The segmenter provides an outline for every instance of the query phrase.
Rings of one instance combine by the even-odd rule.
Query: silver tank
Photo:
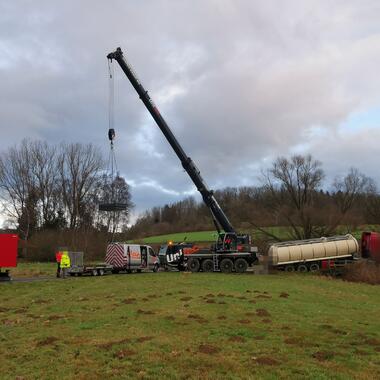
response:
[[[352,235],[348,234],[343,236],[336,236],[327,238],[323,237],[316,239],[311,239],[278,243],[271,245],[268,252],[269,262],[274,266],[304,262],[350,257],[359,253],[359,245],[356,239]]]

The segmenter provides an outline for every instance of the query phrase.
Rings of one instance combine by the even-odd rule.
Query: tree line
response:
[[[289,158],[279,157],[273,162],[270,168],[262,173],[260,186],[231,187],[215,191],[215,197],[236,229],[241,230],[258,230],[270,240],[295,239],[304,239],[350,232],[362,224],[380,224],[380,196],[374,180],[354,168],[349,169],[348,172],[336,177],[332,183],[326,183],[326,176],[321,163],[310,155],[295,155]],[[165,233],[215,229],[209,211],[203,203],[190,197],[181,201],[146,211],[129,230],[129,236],[140,237]],[[277,234],[264,227],[280,226],[286,229],[286,234]]]
[[[132,204],[129,186],[119,174],[113,177],[107,172],[106,163],[99,150],[91,144],[67,143],[52,145],[42,141],[35,141],[23,140],[20,144],[10,148],[0,155],[0,192],[2,212],[7,218],[6,225],[10,228],[16,228],[23,242],[25,254],[28,246],[28,242],[33,236],[45,231],[64,231],[65,239],[52,238],[57,244],[66,245],[76,249],[83,248],[83,241],[88,240],[88,236],[97,232],[114,234],[118,230],[126,228]],[[122,212],[98,212],[99,203],[112,201],[127,203],[127,209]]]

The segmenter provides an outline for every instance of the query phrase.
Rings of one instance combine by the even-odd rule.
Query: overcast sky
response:
[[[379,161],[380,131],[380,0],[290,1],[250,0],[126,1],[16,1],[0,0],[0,150],[4,150],[25,138],[46,140],[52,143],[64,141],[95,143],[106,155],[108,151],[108,72],[106,55],[119,45],[185,150],[193,158],[211,188],[257,184],[259,175],[277,156],[298,153],[310,153],[322,162],[328,175],[326,186],[337,175],[344,175],[352,165],[380,183]],[[178,200],[195,191],[173,152],[117,64],[115,64],[115,105],[116,151],[119,169],[131,185],[137,213],[150,207]]]

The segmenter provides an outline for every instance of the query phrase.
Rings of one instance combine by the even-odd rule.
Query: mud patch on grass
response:
[[[136,342],[141,343],[152,340],[153,339],[155,338],[152,336],[143,336],[138,338],[137,337]]]
[[[251,323],[251,320],[246,319],[243,319],[236,321],[241,324],[247,324]]]
[[[271,316],[269,312],[265,309],[257,309],[256,311],[256,315],[259,317],[269,317]]]
[[[4,307],[0,307],[0,313],[4,313],[9,311],[10,309]]]
[[[187,301],[192,300],[193,297],[189,296],[185,297],[180,298],[180,301]]]
[[[201,344],[198,349],[198,352],[205,354],[212,355],[216,354],[220,352],[220,349],[217,347],[213,346],[209,344]]]
[[[227,303],[223,301],[219,301],[218,304],[225,304]]]
[[[186,294],[186,292],[181,290],[177,292],[179,293],[177,294]]]
[[[46,319],[50,321],[59,320],[65,318],[64,316],[58,315],[53,315],[55,314],[51,315]]]
[[[277,360],[269,356],[262,356],[260,357],[256,357],[252,358],[254,362],[260,365],[276,366],[280,364]]]
[[[47,337],[45,338],[40,340],[36,343],[36,347],[42,347],[52,345],[56,345],[56,344],[59,340],[58,338],[54,337]]]
[[[192,319],[198,322],[203,324],[208,322],[207,321],[207,320],[201,316],[197,314],[190,314],[186,317],[189,319]]]
[[[142,299],[143,302],[148,302],[149,300],[150,299],[145,297],[143,298]]]
[[[191,306],[188,304],[184,304],[183,307],[187,308],[187,307]]]
[[[154,315],[155,313],[155,312],[150,310],[146,310],[138,309],[137,312],[138,314],[147,315]]]
[[[366,356],[370,355],[370,353],[366,351],[360,349],[356,349],[355,348],[354,353],[361,356]]]
[[[246,293],[251,293],[251,290],[246,290]]]
[[[136,298],[129,298],[125,299],[122,301],[120,301],[124,304],[132,304],[136,302]]]
[[[375,338],[369,338],[364,341],[365,344],[372,346],[380,346],[380,340],[379,340]]]
[[[124,350],[117,351],[114,355],[114,357],[121,360],[122,359],[130,357],[137,354],[136,353],[136,352],[132,350],[128,349],[122,349]]]
[[[171,292],[167,292],[166,295],[167,296],[171,296],[173,294]]]
[[[242,343],[246,341],[246,339],[244,337],[240,336],[232,336],[228,339],[231,343],[232,342]]]
[[[217,297],[224,297],[227,296],[223,293],[219,293],[218,292]]]
[[[258,299],[271,299],[272,297],[268,295],[262,294],[257,295],[255,298]]]
[[[166,316],[165,319],[170,321],[174,321],[175,319],[175,317],[170,315],[168,316]]]
[[[334,358],[334,353],[330,351],[318,351],[314,353],[313,352],[312,357],[315,359],[319,361],[326,361]]]
[[[207,298],[206,303],[211,304],[215,304],[216,303],[214,299],[208,299]]]
[[[227,319],[226,316],[225,316],[221,315],[223,316],[218,316],[217,319],[220,320],[226,320]]]
[[[113,346],[121,344],[130,343],[131,341],[131,339],[129,338],[124,338],[124,339],[112,341],[109,341],[97,344],[96,346],[99,348],[105,349],[107,350],[112,348]]]
[[[288,298],[289,296],[289,294],[285,292],[283,292],[278,296],[281,298]]]
[[[207,293],[205,297],[210,297],[208,298],[212,297],[215,297],[215,295],[211,293],[208,293],[208,295]]]
[[[29,308],[24,307],[23,308],[15,309],[13,312],[13,313],[18,314],[22,314],[27,313],[28,309]]]
[[[262,322],[263,323],[269,324],[273,322],[269,319],[263,319]]]
[[[246,300],[247,298],[244,296],[239,296],[235,298],[242,300]]]

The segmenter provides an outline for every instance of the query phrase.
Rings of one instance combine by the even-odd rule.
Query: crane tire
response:
[[[231,273],[233,269],[233,263],[231,259],[226,258],[222,260],[221,259],[220,265],[220,269],[222,273]]]
[[[104,274],[104,270],[103,269],[99,269],[98,271],[98,275],[101,276],[105,275]]]
[[[247,261],[243,258],[238,258],[235,262],[235,271],[238,273],[243,273],[247,271],[248,265]]]
[[[285,267],[285,271],[288,272],[294,272],[295,270],[294,266],[292,265],[288,265]]]
[[[198,259],[196,258],[190,258],[187,262],[187,268],[192,272],[198,272],[200,268],[200,263]]]
[[[213,272],[214,266],[213,261],[210,259],[206,259],[202,261],[201,266],[203,272]]]
[[[95,268],[93,271],[92,269],[91,275],[93,276],[97,276],[98,274],[97,270]]]

